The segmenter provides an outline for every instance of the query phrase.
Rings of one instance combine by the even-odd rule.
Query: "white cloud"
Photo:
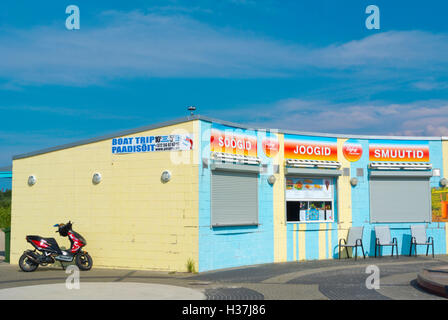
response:
[[[378,33],[360,40],[354,40],[337,46],[333,45],[316,51],[318,60],[326,66],[338,68],[344,68],[350,66],[361,66],[366,65],[393,68],[401,67],[413,69],[419,69],[423,67],[448,63],[448,57],[445,52],[448,52],[448,36],[445,34],[435,34],[419,31],[391,31],[387,32]]]
[[[317,48],[311,48],[298,43],[287,43],[251,33],[225,28],[216,28],[189,17],[177,7],[166,6],[149,13],[135,11],[126,13],[111,11],[105,12],[98,18],[104,20],[104,25],[97,27],[81,26],[81,30],[69,31],[62,26],[47,26],[35,27],[29,30],[4,29],[0,36],[0,77],[16,84],[54,84],[77,85],[103,84],[113,79],[164,77],[202,77],[225,78],[284,77],[299,75],[305,70],[320,70],[337,77],[358,76],[368,77],[380,75],[380,79],[400,77],[409,70],[408,80],[412,80],[415,72],[420,76],[434,69],[441,73],[448,68],[448,35],[416,31],[385,32],[345,43]]]
[[[307,132],[337,133],[350,134],[361,134],[421,136],[443,136],[448,135],[448,101],[420,101],[407,104],[363,103],[357,104],[338,104],[325,101],[311,100],[313,101],[291,98],[264,105],[253,105],[235,110],[225,111],[217,110],[212,113],[216,117],[226,119],[234,119],[231,121],[246,123],[263,128],[286,129]]]
[[[415,82],[413,85],[416,88],[420,90],[426,91],[439,90],[443,90],[448,89],[448,82],[444,81],[438,81],[432,78],[433,79],[427,79]]]

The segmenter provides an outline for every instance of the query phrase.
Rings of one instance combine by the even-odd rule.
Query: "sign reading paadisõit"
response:
[[[188,134],[186,135],[167,135],[153,136],[131,137],[121,137],[112,139],[112,154],[136,153],[162,151],[178,151],[193,150],[193,134]]]

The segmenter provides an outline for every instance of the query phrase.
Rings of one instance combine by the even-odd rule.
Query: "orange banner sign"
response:
[[[232,130],[228,130],[212,129],[211,134],[210,143],[210,147],[212,152],[220,152],[232,154],[242,155],[256,157],[257,155],[257,138],[255,134],[254,135],[243,133],[236,133]]]

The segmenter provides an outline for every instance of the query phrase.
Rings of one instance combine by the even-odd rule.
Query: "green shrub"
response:
[[[11,191],[9,190],[5,192],[0,192],[0,229],[6,228],[11,226]]]
[[[193,260],[194,259],[189,258],[187,261],[186,265],[187,269],[188,272],[191,273],[196,273],[195,264]]]

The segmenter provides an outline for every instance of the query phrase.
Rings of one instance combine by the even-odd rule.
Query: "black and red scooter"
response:
[[[89,254],[81,249],[87,244],[85,239],[78,233],[72,230],[72,224],[70,221],[66,224],[55,224],[54,227],[58,227],[57,231],[62,237],[69,237],[71,245],[69,250],[61,250],[58,244],[54,238],[45,238],[34,235],[30,235],[26,236],[26,241],[30,243],[36,250],[26,250],[19,259],[19,267],[25,272],[31,272],[36,270],[39,265],[44,266],[60,261],[64,270],[65,268],[62,262],[73,262],[74,259],[79,269],[83,271],[91,270],[93,262]]]

